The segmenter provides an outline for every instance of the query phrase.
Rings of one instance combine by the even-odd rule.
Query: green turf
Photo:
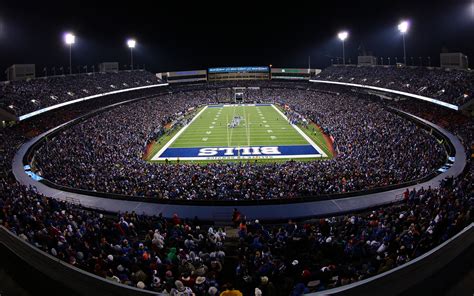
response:
[[[236,147],[259,146],[305,145],[309,144],[304,137],[295,130],[282,115],[271,106],[246,106],[237,105],[233,106],[216,108],[206,108],[184,131],[169,147],[175,148],[196,147]],[[309,126],[310,127],[299,126],[330,158],[332,156],[320,131]],[[166,135],[159,139],[152,149],[152,153],[148,154],[151,159],[181,128],[176,128],[168,135]],[[240,124],[234,128],[229,128],[228,125],[236,115],[241,118]],[[289,159],[259,159],[257,163],[262,163],[286,161]],[[216,162],[214,161],[203,161],[199,160],[191,162],[201,163]],[[302,161],[315,160],[313,159],[300,159]],[[191,114],[193,117],[199,112]],[[253,160],[241,160],[253,162]]]
[[[231,106],[233,107],[213,108],[207,108],[181,135],[170,147],[231,147],[277,145],[304,145],[308,143],[287,121],[270,106],[251,107],[247,106]],[[232,128],[227,127],[228,122],[230,122],[234,116],[239,116],[243,118],[239,126]]]

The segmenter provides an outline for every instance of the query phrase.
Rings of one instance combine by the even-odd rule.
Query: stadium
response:
[[[255,43],[223,48],[230,51],[223,60],[199,55],[200,45],[183,61],[169,53],[169,64],[145,66],[136,63],[157,57],[146,53],[147,35],[151,49],[154,31],[139,38],[125,38],[126,61],[78,65],[73,63],[93,63],[101,48],[89,49],[95,56],[75,52],[94,43],[84,35],[98,36],[93,20],[83,36],[67,30],[60,38],[69,65],[40,67],[14,55],[2,55],[0,63],[8,63],[5,80],[0,83],[0,151],[0,295],[270,295],[473,295],[474,251],[473,179],[474,137],[474,74],[465,53],[442,50],[435,59],[420,57],[417,65],[409,50],[432,53],[426,44],[409,47],[426,12],[422,7],[413,8],[419,22],[406,18],[394,24],[398,46],[391,59],[364,51],[356,54],[350,29],[331,32],[333,56],[321,55],[305,66],[278,57],[297,43],[253,56],[234,57],[232,53],[268,49]],[[473,33],[474,13],[452,44],[473,54],[472,44],[459,42],[464,31]],[[31,56],[55,60],[56,55],[46,51]],[[41,26],[56,28],[56,18],[32,30],[39,33]],[[434,4],[433,13],[446,10],[446,4]],[[359,14],[350,19],[363,27],[363,17]],[[227,30],[239,32],[253,23]],[[271,55],[273,64],[258,62]],[[0,41],[5,32],[0,17]],[[172,41],[169,51],[180,51]],[[126,24],[139,24],[140,16]],[[182,32],[176,28],[171,41]],[[292,37],[296,26],[287,29]],[[196,22],[188,20],[186,30]],[[199,36],[195,38],[227,38]]]

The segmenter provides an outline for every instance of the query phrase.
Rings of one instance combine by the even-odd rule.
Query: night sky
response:
[[[200,69],[217,66],[258,66],[271,64],[275,67],[307,67],[310,55],[312,67],[325,67],[342,55],[341,42],[336,38],[337,32],[344,29],[351,33],[346,43],[346,57],[355,63],[356,56],[365,52],[379,56],[403,59],[402,36],[397,30],[397,23],[404,18],[411,20],[411,28],[407,35],[407,48],[408,64],[412,55],[417,65],[421,55],[426,65],[428,55],[433,65],[438,65],[440,52],[443,48],[453,52],[462,51],[474,59],[474,0],[417,1],[413,0],[383,1],[318,1],[290,1],[273,1],[263,5],[264,1],[221,1],[215,4],[207,4],[203,1],[185,2],[171,5],[164,1],[121,1],[96,3],[83,1],[26,1],[0,0],[0,80],[4,79],[3,69],[14,63],[36,63],[38,75],[42,75],[43,67],[68,66],[68,50],[61,39],[64,32],[70,30],[76,34],[76,43],[73,47],[73,65],[91,65],[106,61],[117,61],[123,64],[130,64],[130,51],[125,45],[127,37],[135,37],[138,44],[134,52],[134,62],[154,72]]]

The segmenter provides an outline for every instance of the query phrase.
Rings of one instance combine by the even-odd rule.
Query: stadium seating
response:
[[[11,160],[19,145],[33,136],[94,109],[125,99],[127,95],[94,102],[87,102],[65,108],[0,130],[0,218],[0,223],[22,239],[63,261],[108,280],[150,291],[175,293],[192,290],[196,295],[217,295],[233,286],[245,295],[254,295],[256,288],[265,295],[294,295],[336,287],[359,281],[406,263],[450,238],[473,221],[473,169],[470,165],[460,177],[443,181],[440,187],[406,192],[401,203],[369,211],[296,223],[266,224],[257,220],[247,221],[245,213],[235,214],[236,237],[232,237],[224,230],[196,220],[184,220],[179,217],[145,216],[134,213],[105,214],[43,196],[17,183],[11,173]],[[416,126],[387,111],[386,107],[391,106],[422,116],[454,132],[469,150],[474,140],[472,120],[459,113],[414,100],[382,102],[366,96],[348,93],[341,89],[339,93],[286,89],[263,89],[252,95],[257,100],[270,100],[294,106],[294,110],[310,118],[334,138],[338,156],[327,163],[288,163],[262,166],[238,165],[215,164],[202,167],[182,164],[169,167],[144,163],[141,158],[146,142],[164,132],[160,128],[190,106],[215,102],[217,98],[214,90],[196,90],[163,95],[115,108],[69,128],[42,148],[37,156],[43,175],[53,181],[75,187],[145,196],[155,196],[171,198],[224,199],[230,195],[245,199],[295,198],[300,194],[350,191],[398,183],[423,176],[439,165],[445,157],[443,148],[425,132]],[[205,187],[194,191],[198,184],[212,184],[215,175],[232,174],[232,179],[220,178],[226,190],[214,194]],[[250,177],[254,180],[248,191],[232,188],[229,184],[241,184]],[[196,185],[186,185],[192,175],[197,175]],[[155,187],[148,188],[153,173]]]
[[[474,98],[474,74],[472,71],[448,70],[437,68],[413,67],[379,66],[338,66],[327,67],[319,74],[315,78],[317,79],[368,85],[397,90],[420,95],[432,98],[460,106]]]
[[[216,101],[213,90],[181,92],[120,107],[85,121],[52,139],[35,153],[35,165],[43,177],[59,185],[93,191],[169,199],[202,200],[245,200],[280,199],[358,191],[407,182],[425,177],[441,166],[446,159],[444,148],[424,130],[381,107],[375,100],[362,105],[351,93],[338,95],[301,90],[265,89],[259,92],[260,100],[278,102],[289,105],[321,127],[327,134],[335,139],[336,158],[322,162],[290,162],[258,165],[234,163],[215,163],[207,165],[181,164],[174,166],[151,164],[142,159],[145,140],[149,141],[164,133],[164,125],[192,106]],[[200,190],[195,189],[196,184],[200,184]]]
[[[0,107],[18,116],[22,115],[47,107],[76,99],[117,90],[155,84],[160,83],[159,79],[152,73],[142,70],[134,70],[136,71],[102,72],[41,78],[23,81],[13,81],[0,85]]]

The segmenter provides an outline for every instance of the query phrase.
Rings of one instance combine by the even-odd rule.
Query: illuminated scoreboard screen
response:
[[[225,80],[251,80],[260,79],[258,80],[270,79],[270,68],[267,66],[259,66],[255,67],[228,67],[208,68],[208,78],[210,81]]]
[[[269,67],[221,67],[217,68],[210,68],[208,69],[208,73],[253,73],[251,72],[258,73],[268,73],[269,71]]]

